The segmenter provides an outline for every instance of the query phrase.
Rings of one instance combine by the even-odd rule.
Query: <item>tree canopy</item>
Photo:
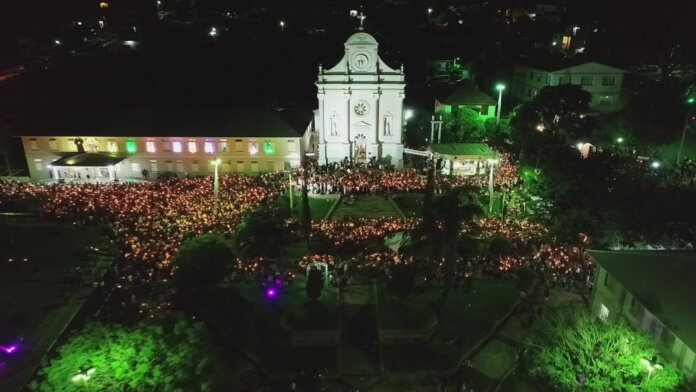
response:
[[[212,362],[209,357],[211,349],[204,338],[205,334],[202,324],[190,322],[184,317],[173,323],[159,322],[140,322],[134,326],[114,325],[91,323],[71,337],[69,341],[58,348],[57,357],[40,370],[38,379],[30,384],[31,389],[38,392],[111,391],[201,391],[210,390],[209,380],[204,375],[209,373]],[[87,374],[88,369],[94,369],[87,380],[72,380],[79,374]]]
[[[263,205],[258,208],[246,214],[242,222],[237,227],[235,231],[235,247],[240,257],[247,259],[256,257],[277,258],[283,255],[284,251],[284,246],[288,242],[288,238],[286,230],[285,221],[289,216],[289,210],[267,205]]]
[[[603,322],[590,313],[567,310],[547,316],[543,321],[544,325],[540,329],[542,335],[537,339],[540,347],[534,359],[534,365],[539,367],[542,374],[557,391],[577,391],[582,381],[582,390],[602,392],[607,391],[625,391],[629,392],[646,391],[653,392],[674,391],[680,382],[680,376],[675,367],[666,362],[658,361],[663,369],[655,370],[651,376],[641,359],[651,360],[660,354],[652,344],[650,337],[635,331],[625,324],[612,322]]]
[[[584,114],[588,112],[592,95],[577,85],[564,84],[555,86],[547,86],[541,89],[532,101],[520,105],[511,113],[510,124],[513,130],[513,137],[524,154],[539,151],[551,146],[567,144],[574,144],[588,135],[593,129],[593,120]]]
[[[226,275],[227,266],[235,260],[235,255],[230,242],[223,235],[216,233],[207,233],[187,240],[181,246],[177,255],[174,259],[174,263],[177,268],[174,277],[175,284],[181,288],[191,289],[217,286]]]

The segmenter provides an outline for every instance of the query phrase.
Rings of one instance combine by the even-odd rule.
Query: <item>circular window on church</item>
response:
[[[358,115],[363,115],[367,113],[369,109],[369,106],[367,102],[363,101],[359,101],[355,104],[354,108],[354,112]]]

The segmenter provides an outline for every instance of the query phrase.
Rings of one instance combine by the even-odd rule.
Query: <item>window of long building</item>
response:
[[[190,153],[196,153],[197,151],[197,145],[195,141],[189,141],[188,145],[188,149]]]
[[[49,142],[49,149],[52,150],[57,150],[57,140],[54,138],[50,138],[48,144]]]
[[[155,142],[153,141],[147,141],[146,144],[146,148],[147,152],[153,153],[156,152]]]

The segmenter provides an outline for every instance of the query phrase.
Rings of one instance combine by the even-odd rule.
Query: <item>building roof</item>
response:
[[[696,252],[682,251],[604,251],[590,250],[589,255],[629,292],[688,346],[693,350],[696,349],[696,310],[694,303],[696,296],[696,286],[693,282],[693,278],[696,274]]]
[[[496,105],[496,101],[488,95],[479,89],[472,83],[469,81],[464,81],[442,102],[446,105],[458,106],[459,105],[486,105],[491,106]]]
[[[619,68],[613,67],[600,62],[596,61],[586,56],[578,55],[569,58],[561,55],[542,54],[544,55],[525,56],[517,60],[516,64],[544,71],[553,72],[570,68],[590,63],[596,63],[608,68],[612,68],[617,72],[626,72]]]
[[[123,108],[106,107],[97,109],[52,111],[20,120],[16,128],[21,136],[114,136],[137,137],[141,136],[200,137],[298,137],[302,136],[313,118],[312,111],[286,110],[278,110],[262,107],[210,108],[171,108],[167,109],[157,108]]]
[[[105,167],[116,164],[122,161],[124,158],[108,154],[96,152],[76,152],[72,153],[69,153],[57,160],[50,163],[51,166],[58,167]]]
[[[478,159],[479,157],[486,158],[492,158],[497,155],[490,147],[482,143],[445,143],[441,144],[430,144],[428,147],[431,152],[438,154],[455,156],[473,159]]]

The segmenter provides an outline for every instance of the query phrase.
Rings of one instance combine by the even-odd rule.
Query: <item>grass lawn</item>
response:
[[[336,369],[336,347],[292,347],[289,343],[289,333],[281,327],[281,317],[285,317],[289,324],[295,328],[315,330],[338,328],[339,322],[339,313],[337,303],[337,293],[335,288],[327,288],[324,295],[314,304],[308,304],[305,289],[305,277],[298,277],[291,286],[280,289],[277,298],[268,299],[256,282],[229,283],[197,300],[198,304],[205,312],[205,317],[213,317],[216,324],[223,328],[225,335],[260,361],[270,370],[283,372],[288,371],[295,372],[298,366],[323,366]]]
[[[325,219],[333,204],[338,200],[339,196],[337,195],[314,195],[310,194],[309,197],[310,210],[312,219],[317,220]],[[302,200],[302,197],[300,193],[296,193],[293,198],[293,205],[292,216],[299,219]],[[277,202],[279,206],[289,207],[289,196],[287,193],[278,197]]]
[[[393,371],[431,370],[449,369],[454,366],[462,354],[470,348],[489,332],[496,321],[506,313],[518,298],[519,294],[512,281],[484,279],[473,280],[472,289],[466,294],[462,288],[453,289],[437,315],[438,323],[434,335],[428,343],[384,347],[384,360],[386,368]],[[379,317],[381,327],[415,321],[416,314],[404,306],[394,306],[390,312],[389,306],[393,306],[395,299],[385,300],[380,296]],[[438,298],[443,290],[439,288],[433,288],[403,302],[408,302],[408,308],[427,309],[434,299]],[[421,319],[426,323],[428,318],[421,314]],[[454,343],[447,343],[454,338]]]
[[[102,247],[105,232],[98,226],[84,227],[38,222],[36,218],[32,218],[33,223],[0,223],[0,275],[2,282],[0,289],[0,345],[16,344],[19,334],[25,338],[6,366],[0,366],[0,390],[17,390],[26,380],[45,352],[83,305],[90,290],[88,285],[99,276],[112,260],[108,254],[91,257],[88,246]],[[79,272],[74,271],[79,266]]]
[[[392,197],[394,201],[404,214],[405,216],[410,217],[422,217],[422,211],[423,193],[402,193],[404,194],[399,194]]]
[[[348,217],[377,218],[386,217],[401,217],[399,212],[390,201],[382,196],[362,195],[356,195],[354,204],[350,205],[348,201],[345,197],[333,212],[331,219],[338,220]]]
[[[89,259],[87,250],[89,246],[100,246],[103,240],[102,231],[95,226],[78,228],[68,225],[36,223],[32,224],[0,224],[0,238],[2,242],[0,249],[0,275],[2,279],[0,290],[0,330],[6,333],[21,333],[28,337],[38,334],[43,321],[49,319],[51,314],[60,310],[68,297],[82,283],[90,280],[93,264]],[[81,268],[82,274],[73,274],[72,270],[77,267]]]
[[[405,193],[393,196],[393,200],[407,217],[422,217],[422,204],[424,196],[422,193]],[[493,214],[498,216],[501,212],[502,204],[502,193],[496,191],[495,195],[496,199],[493,208]],[[482,195],[480,201],[486,213],[488,212],[488,195]],[[436,194],[436,198],[440,195]]]

